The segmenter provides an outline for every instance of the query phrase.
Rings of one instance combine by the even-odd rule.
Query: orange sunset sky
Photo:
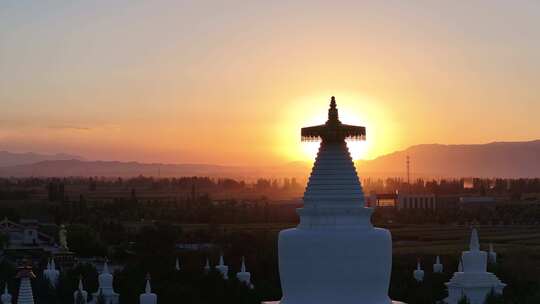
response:
[[[420,143],[477,143],[539,139],[540,135],[540,1],[486,1],[83,1],[8,1],[0,3],[0,149],[17,152],[72,153],[91,159],[178,163],[254,164],[271,165],[310,159],[317,147],[300,143],[300,127],[324,122],[330,96],[336,95],[342,122],[367,126],[368,141],[352,147],[355,158],[369,159]]]

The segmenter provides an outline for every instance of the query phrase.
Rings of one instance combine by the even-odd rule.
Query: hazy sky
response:
[[[299,127],[324,121],[330,95],[335,95],[344,122],[367,125],[368,142],[359,147],[356,156],[371,158],[418,143],[482,143],[496,141],[540,139],[540,1],[239,1],[0,1],[0,150],[74,153],[93,159],[240,164],[278,164],[304,159],[314,148],[299,143]]]

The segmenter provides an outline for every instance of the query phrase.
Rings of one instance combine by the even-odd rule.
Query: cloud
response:
[[[47,127],[51,129],[68,130],[83,131],[87,131],[91,130],[91,128],[83,126],[69,125],[53,125]]]

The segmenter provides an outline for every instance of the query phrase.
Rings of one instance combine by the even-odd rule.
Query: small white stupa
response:
[[[440,261],[440,257],[438,256],[436,256],[436,260],[434,265],[433,263],[433,272],[436,273],[442,273],[443,271],[443,266],[441,262]]]
[[[175,263],[175,269],[176,271],[180,271],[181,269],[179,257],[177,257]]]
[[[20,267],[17,276],[20,280],[20,284],[19,289],[17,300],[17,304],[34,304],[33,291],[32,293],[31,279],[35,279],[35,275],[32,271],[32,266],[26,266]]]
[[[417,266],[416,268],[413,272],[413,276],[416,281],[418,282],[422,282],[424,278],[424,272],[421,267],[420,259],[419,258],[417,262]]]
[[[483,304],[487,294],[493,290],[496,294],[501,294],[506,284],[502,283],[494,274],[487,272],[487,253],[480,250],[478,235],[476,228],[472,230],[469,247],[469,251],[463,251],[460,264],[461,271],[456,272],[451,279],[446,285],[448,289],[449,296],[444,301],[449,304],[457,304],[464,294],[471,304]]]
[[[81,304],[77,301],[81,301],[78,299],[82,299],[82,303],[86,303],[85,304],[88,302],[88,292],[84,290],[83,284],[82,281],[82,276],[79,277],[78,287],[76,291],[74,293],[74,303],[77,304]]]
[[[6,282],[4,292],[0,298],[2,303],[3,304],[12,304],[12,297],[9,293],[8,288],[8,286]]]
[[[56,265],[54,259],[53,257],[50,262],[49,264],[48,262],[48,269],[43,272],[45,277],[46,277],[49,282],[51,286],[55,288],[58,285],[60,274],[59,270],[56,269]],[[46,276],[45,271],[48,272]]]
[[[489,245],[489,253],[488,251],[489,258],[489,262],[493,264],[497,263],[497,254],[494,250],[493,245],[491,242]]]
[[[141,294],[139,298],[140,299],[139,303],[142,304],[157,304],[157,295],[151,291],[150,278],[150,277],[151,276],[147,275],[146,285],[145,289],[145,293]]]
[[[247,272],[245,263],[245,259],[246,258],[242,257],[241,270],[236,275],[237,279],[244,284],[249,287],[252,288],[254,287],[251,282],[251,276],[250,272]]]
[[[209,273],[211,269],[209,258],[206,258],[206,260],[205,264],[203,268],[205,273]]]
[[[51,263],[50,259],[48,259],[46,267],[43,271],[43,278],[44,278],[48,281],[50,282]]]
[[[108,263],[106,260],[104,263],[103,269],[101,273],[98,277],[98,284],[99,284],[97,292],[93,293],[93,298],[96,299],[101,294],[105,300],[106,303],[111,304],[119,304],[119,295],[114,291],[113,284],[114,277],[109,271],[108,267]]]
[[[223,279],[228,280],[228,266],[224,264],[224,259],[223,255],[220,255],[219,262],[219,264],[214,267],[222,274],[223,278]]]
[[[339,118],[335,98],[332,96],[327,121],[324,125],[302,128],[301,135],[304,141],[321,141],[317,157],[303,197],[303,207],[297,210],[300,217],[300,224],[295,228],[280,231],[278,243],[279,259],[279,270],[283,295],[280,304],[326,304],[330,303],[347,304],[367,303],[372,304],[388,304],[392,303],[388,296],[391,270],[392,252],[392,242],[389,230],[373,227],[370,220],[373,210],[365,207],[364,193],[345,140],[359,140],[365,137],[365,127],[342,124]]]

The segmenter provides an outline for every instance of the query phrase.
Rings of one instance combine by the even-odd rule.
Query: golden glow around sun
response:
[[[392,125],[383,113],[382,109],[376,101],[368,97],[355,94],[337,93],[336,98],[340,121],[346,124],[365,126],[367,134],[365,141],[346,141],[353,160],[368,159],[376,157],[385,152],[387,144],[382,139],[391,137]],[[324,124],[327,119],[327,113],[331,94],[322,95],[302,97],[292,100],[287,112],[282,119],[282,123],[278,125],[277,153],[289,160],[313,161],[317,154],[320,142],[300,142],[300,131],[302,127]]]

